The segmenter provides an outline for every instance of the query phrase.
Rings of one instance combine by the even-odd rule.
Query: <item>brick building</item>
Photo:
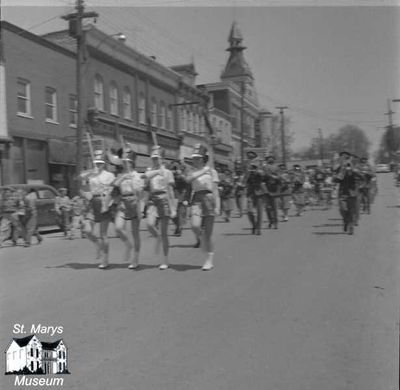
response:
[[[158,63],[155,58],[143,55],[119,40],[106,34],[92,26],[85,26],[86,46],[83,87],[84,113],[96,112],[96,121],[86,121],[84,130],[92,133],[94,138],[102,139],[108,149],[118,149],[121,137],[134,145],[138,155],[137,166],[142,170],[150,164],[149,154],[153,144],[152,132],[156,132],[159,145],[164,147],[167,159],[174,160],[187,156],[193,144],[203,139],[204,130],[203,109],[206,105],[207,93],[196,87],[194,65],[169,68]],[[2,106],[6,105],[7,119],[0,132],[1,152],[1,184],[30,182],[36,179],[56,187],[65,186],[75,193],[76,135],[77,113],[76,86],[76,43],[67,30],[50,33],[39,37],[3,20],[1,25],[5,79],[6,98]],[[84,162],[89,169],[89,157]]]
[[[75,135],[76,112],[75,77],[75,59],[73,53],[9,23],[1,21],[1,41],[4,76],[2,83],[2,91],[3,97],[0,102],[1,110],[6,112],[6,120],[2,121],[1,156],[0,164],[1,172],[1,184],[24,183],[40,180],[47,184],[71,185],[75,155],[75,145],[68,140]]]

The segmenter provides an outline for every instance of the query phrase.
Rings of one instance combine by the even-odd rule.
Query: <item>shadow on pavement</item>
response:
[[[343,232],[312,232],[312,234],[317,235],[346,235],[349,233]]]
[[[66,263],[66,264],[55,266],[47,266],[44,268],[68,268],[77,270],[86,269],[97,269],[99,264],[100,263]],[[127,263],[110,263],[108,268],[105,270],[120,269],[124,269],[128,267],[129,263],[125,262]],[[159,267],[155,265],[153,266],[143,266],[144,269],[144,267],[151,268],[155,268]]]
[[[251,233],[223,233],[224,236],[245,236],[252,235]],[[248,230],[252,230],[250,229],[245,229]]]
[[[170,245],[169,248],[194,248],[194,245],[196,244],[177,244],[173,245]]]
[[[314,225],[311,227],[316,228],[331,227],[338,227],[343,225],[341,224],[324,224],[320,225]]]
[[[182,272],[184,272],[190,270],[197,270],[202,268],[202,266],[193,265],[185,264],[170,264],[169,267],[171,269],[175,271]]]

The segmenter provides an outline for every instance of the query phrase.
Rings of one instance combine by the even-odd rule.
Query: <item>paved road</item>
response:
[[[389,390],[398,388],[399,252],[399,190],[393,187],[390,174],[379,175],[380,192],[370,215],[364,215],[353,237],[343,234],[336,207],[328,211],[314,210],[280,225],[277,231],[264,229],[261,236],[250,236],[247,220],[235,218],[230,224],[216,223],[216,268],[210,272],[201,272],[203,257],[200,251],[192,248],[193,237],[189,230],[180,238],[171,238],[171,270],[158,271],[152,243],[145,230],[141,271],[130,271],[122,260],[123,251],[118,239],[111,239],[112,269],[100,271],[92,257],[93,251],[86,240],[67,241],[57,234],[47,235],[43,244],[27,249],[22,247],[1,249],[0,341],[5,350],[13,334],[14,323],[24,323],[29,331],[31,324],[63,326],[63,338],[69,349],[69,367],[72,374],[65,377],[63,388],[85,390],[327,390]],[[0,389],[13,389],[14,377],[1,376]],[[45,341],[55,339],[45,335],[38,335]]]

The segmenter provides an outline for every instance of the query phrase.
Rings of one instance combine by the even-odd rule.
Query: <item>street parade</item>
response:
[[[323,1],[253,0],[5,0],[1,1],[0,48],[0,341],[3,351],[0,390],[42,387],[70,390],[398,390],[400,381],[399,304],[400,202],[400,135],[399,44],[400,8],[391,0],[372,0],[351,6],[337,0],[324,7]]]
[[[375,172],[367,157],[354,155],[346,151],[341,151],[331,165],[304,168],[299,164],[288,165],[276,163],[273,155],[267,155],[263,158],[249,150],[246,164],[232,172],[229,168],[219,172],[209,165],[209,150],[205,144],[195,144],[191,157],[183,161],[164,162],[162,146],[153,146],[151,157],[153,165],[141,174],[135,170],[136,153],[133,145],[124,143],[115,155],[105,150],[93,150],[93,169],[82,172],[77,179],[81,181],[80,195],[70,199],[65,188],[60,188],[55,203],[60,228],[67,239],[85,237],[94,244],[100,270],[108,268],[113,257],[109,249],[109,225],[114,223],[115,231],[125,247],[125,260],[130,270],[140,268],[139,258],[141,243],[140,223],[142,218],[155,242],[154,256],[159,256],[162,248],[159,270],[166,270],[169,266],[169,231],[175,227],[174,236],[182,236],[182,240],[194,239],[193,247],[202,249],[206,257],[202,269],[206,271],[214,267],[213,225],[217,217],[229,224],[231,218],[247,215],[252,235],[262,235],[263,216],[267,216],[267,229],[279,229],[279,224],[289,222],[289,211],[294,212],[293,217],[300,217],[306,212],[317,208],[329,211],[335,204],[342,219],[342,231],[352,236],[361,221],[361,214],[369,214],[378,189]],[[36,235],[39,244],[43,239],[36,226],[37,214],[34,190],[27,194],[11,186],[3,193],[2,204],[1,245],[5,247],[7,239],[16,247],[21,236],[25,247],[32,245],[32,236]],[[181,235],[186,225],[190,225],[194,238]],[[107,166],[111,168],[117,175],[107,170]]]

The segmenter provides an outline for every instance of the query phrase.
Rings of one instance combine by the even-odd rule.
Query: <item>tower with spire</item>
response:
[[[216,161],[226,162],[229,158],[231,162],[236,161],[241,161],[244,148],[265,148],[269,137],[269,121],[270,116],[268,110],[261,109],[258,101],[253,74],[250,67],[245,58],[244,53],[243,36],[236,21],[233,21],[229,33],[228,40],[229,46],[226,50],[229,54],[226,64],[220,76],[220,81],[205,85],[210,97],[210,114],[211,122],[215,126],[220,142],[215,148]]]
[[[226,65],[221,75],[221,81],[232,81],[238,83],[244,82],[253,85],[254,80],[253,75],[249,66],[244,57],[243,52],[246,48],[242,43],[243,37],[241,32],[238,26],[236,21],[234,21],[231,28],[228,40],[230,46],[226,49],[230,54]]]

